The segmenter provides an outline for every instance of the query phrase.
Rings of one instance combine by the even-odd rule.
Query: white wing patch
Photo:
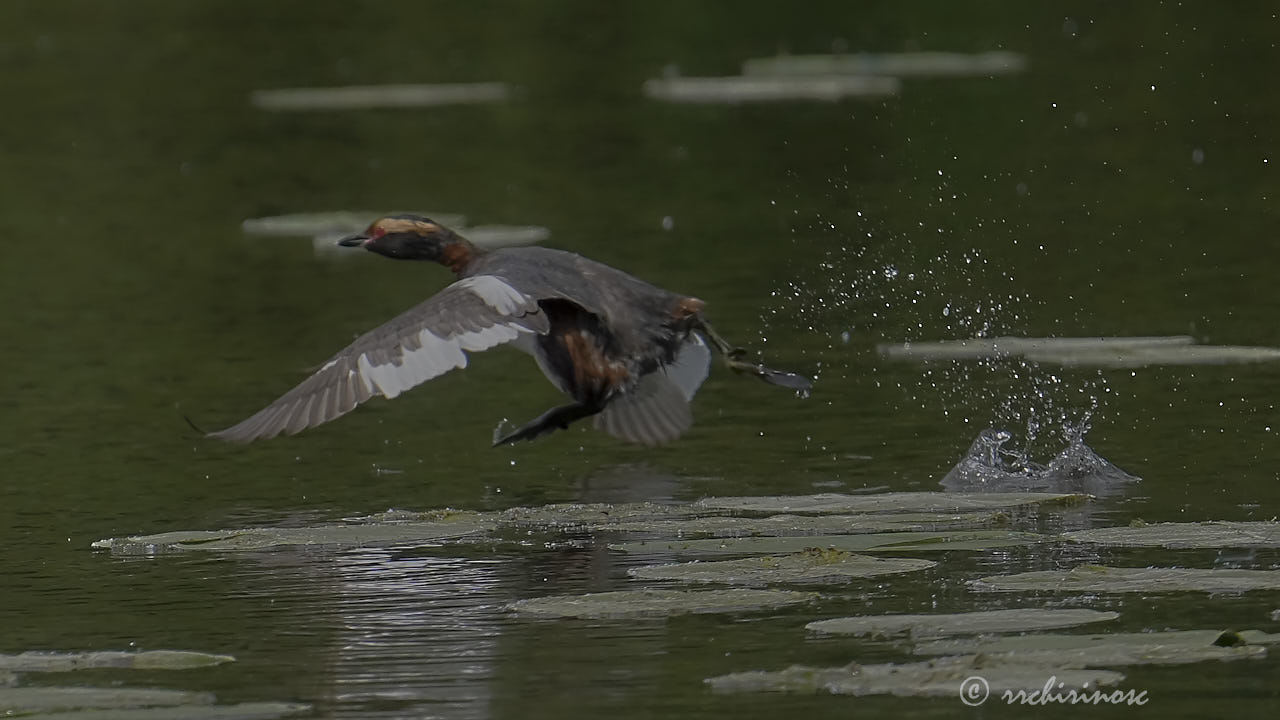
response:
[[[711,353],[703,338],[698,333],[690,333],[675,355],[674,361],[665,367],[666,374],[680,389],[686,400],[691,400],[708,375],[711,358]]]
[[[520,292],[499,276],[481,275],[462,279],[379,328],[364,334],[325,363],[317,372],[270,405],[240,423],[209,435],[243,443],[285,432],[292,434],[342,416],[376,394],[391,399],[415,386],[468,364],[468,352],[482,351],[513,340],[526,349],[534,348],[530,337],[546,331],[549,323],[534,299]]]
[[[528,302],[529,298],[512,287],[503,280],[495,276],[489,275],[477,275],[458,281],[457,286],[466,288],[482,299],[488,305],[503,315],[511,315],[520,307]]]
[[[417,385],[456,369],[466,368],[468,360],[464,351],[482,351],[516,338],[522,334],[534,331],[510,325],[495,325],[481,330],[459,333],[444,339],[425,329],[416,336],[420,346],[411,350],[402,347],[398,363],[373,364],[366,352],[358,357],[356,371],[367,389],[390,399]]]

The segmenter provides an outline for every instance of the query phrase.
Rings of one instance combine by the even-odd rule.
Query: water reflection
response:
[[[504,686],[545,683],[547,689],[573,683],[575,692],[596,691],[599,701],[616,700],[653,681],[653,670],[632,661],[661,651],[667,640],[664,619],[568,629],[569,640],[563,624],[514,620],[501,608],[512,600],[539,595],[614,589],[625,580],[626,560],[583,532],[554,535],[530,531],[516,538],[541,551],[522,555],[492,554],[487,548],[373,547],[334,552],[302,548],[238,555],[252,565],[245,595],[281,600],[290,610],[291,633],[314,631],[324,642],[314,655],[321,666],[306,668],[316,681],[308,700],[335,717],[416,717],[485,718],[495,716],[494,699]],[[587,474],[578,481],[577,502],[671,501],[689,480],[639,464],[622,464]],[[166,562],[173,558],[159,555],[154,561]]]
[[[332,699],[339,707],[360,708],[363,716],[401,716],[411,709],[462,718],[488,718],[500,623],[497,607],[511,591],[503,588],[500,561],[402,555],[391,549],[374,549],[340,555],[333,569],[334,613],[340,629],[334,640]]]

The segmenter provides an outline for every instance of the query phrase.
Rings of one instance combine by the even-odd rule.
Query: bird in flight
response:
[[[570,399],[493,442],[495,446],[531,440],[591,416],[596,428],[625,441],[656,446],[675,440],[693,425],[689,402],[709,373],[712,347],[721,354],[729,368],[806,395],[812,386],[807,378],[743,360],[745,352],[724,341],[703,318],[703,301],[661,289],[619,270],[569,252],[539,247],[481,250],[455,232],[425,217],[405,214],[379,218],[363,232],[343,238],[339,245],[362,248],[394,259],[435,261],[451,269],[458,279],[433,296],[352,342],[296,387],[244,421],[208,436],[244,443],[298,432],[338,418],[374,396],[391,397],[468,363],[468,354],[509,343],[533,356],[546,377]]]

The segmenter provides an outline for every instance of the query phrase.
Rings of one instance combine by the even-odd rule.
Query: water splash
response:
[[[1036,491],[1085,493],[1100,497],[1115,494],[1131,483],[1139,482],[1140,478],[1126,472],[1099,455],[1083,441],[1088,426],[1083,424],[1063,429],[1062,436],[1067,445],[1046,463],[1035,461],[1025,442],[1022,448],[1006,448],[1014,436],[1010,431],[988,428],[980,433],[964,456],[939,483],[949,491],[985,492]]]
[[[831,379],[898,387],[908,402],[970,425],[1025,428],[1028,443],[1055,444],[1058,440],[1041,437],[1101,415],[1115,393],[1102,369],[1048,368],[1021,357],[992,357],[935,362],[913,369],[875,363],[868,367],[862,350],[869,344],[1036,334],[1051,330],[1071,332],[1088,323],[1079,318],[1043,317],[1044,300],[1035,296],[1035,285],[1016,277],[1013,262],[999,259],[1045,248],[1024,238],[1025,230],[1000,217],[958,216],[955,203],[966,194],[952,189],[950,174],[939,170],[935,178],[919,177],[926,198],[900,197],[905,206],[925,204],[917,217],[931,217],[908,228],[896,228],[869,213],[854,211],[839,218],[816,214],[808,225],[793,228],[793,241],[804,249],[791,255],[805,260],[791,280],[773,292],[772,304],[762,316],[764,331],[773,322],[795,324],[828,341],[817,350],[819,370]],[[972,244],[978,241],[1000,245],[1002,254],[992,254]]]

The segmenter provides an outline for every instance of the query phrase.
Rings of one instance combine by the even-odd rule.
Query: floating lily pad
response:
[[[1068,505],[1088,501],[1088,496],[1073,494],[1027,492],[997,493],[898,492],[868,495],[855,495],[828,493],[803,496],[712,497],[694,503],[695,507],[753,512],[817,514],[841,514],[883,512],[914,512],[951,513],[1015,507],[1027,505]]]
[[[643,540],[609,545],[610,549],[631,553],[671,553],[684,554],[707,553],[736,554],[782,554],[799,552],[812,547],[853,552],[918,552],[975,550],[1026,545],[1042,540],[1043,536],[1020,532],[988,530],[963,530],[959,531],[883,533],[854,535],[833,535],[790,537],[757,537],[691,540]]]
[[[690,518],[697,514],[715,514],[724,511],[701,511],[688,505],[641,503],[562,503],[531,507],[520,506],[493,512],[475,512],[455,510],[414,511],[398,509],[344,519],[351,523],[394,523],[427,522],[468,518],[497,527],[508,526],[522,529],[537,528],[560,530],[580,530],[611,527],[617,523],[634,522],[640,523],[670,518]]]
[[[915,654],[944,655],[978,653],[1001,660],[1068,667],[1128,665],[1133,664],[1179,664],[1211,660],[1259,659],[1266,656],[1266,645],[1280,642],[1280,636],[1250,631],[1239,633],[1216,630],[1196,630],[1141,633],[1120,633],[1080,635],[1040,634],[962,638],[932,641],[915,646]]]
[[[883,559],[841,551],[811,548],[804,551],[788,555],[755,557],[728,561],[696,562],[636,567],[627,572],[633,577],[652,580],[659,579],[689,582],[711,582],[735,585],[763,585],[771,583],[840,583],[859,578],[924,570],[937,565],[932,561],[908,558]]]
[[[652,503],[597,504],[566,504],[513,508],[499,512],[478,512],[444,509],[419,512],[393,509],[380,513],[347,519],[345,523],[330,523],[305,527],[181,531],[98,540],[92,546],[119,554],[138,555],[190,550],[229,551],[258,550],[298,546],[335,547],[394,545],[474,538],[501,527],[536,528],[551,530],[585,530],[618,522],[687,517],[696,514],[714,514],[721,511],[699,509],[686,505],[664,505]]]
[[[907,614],[846,617],[812,622],[806,625],[806,629],[821,634],[891,636],[904,634],[916,638],[927,638],[951,635],[969,635],[989,633],[1003,633],[1066,627],[1111,620],[1119,617],[1119,613],[1086,609],[1054,609],[1026,608],[949,614]]]
[[[632,522],[643,524],[647,522],[675,518],[687,518],[700,514],[715,514],[715,511],[707,511],[688,505],[660,504],[644,502],[611,504],[603,503],[577,503],[553,504],[535,507],[516,507],[498,513],[494,516],[499,523],[519,527],[540,527],[562,529],[568,528],[573,529],[608,528],[621,523]]]
[[[77,710],[98,708],[111,709],[143,708],[158,706],[206,705],[213,704],[214,698],[210,693],[156,689],[69,687],[15,687],[11,688],[0,688],[0,711],[12,714]]]
[[[137,652],[103,651],[79,653],[27,652],[14,655],[0,655],[0,670],[23,672],[59,672],[86,669],[109,668],[121,668],[151,670],[188,669],[207,667],[235,661],[235,657],[187,651],[158,650]]]
[[[849,545],[817,540],[835,533],[868,533],[879,530],[953,529],[1003,522],[1003,515],[986,509],[1032,502],[1072,502],[1082,496],[1029,493],[989,494],[901,493],[877,496],[820,495],[795,498],[713,498],[694,504],[620,503],[562,504],[516,508],[495,512],[479,512],[444,509],[425,511],[391,510],[332,523],[303,527],[275,527],[181,531],[103,539],[93,542],[91,547],[129,556],[188,550],[243,551],[300,546],[333,548],[426,543],[441,541],[471,542],[492,531],[507,528],[564,531],[619,530],[683,536],[707,527],[706,535],[731,534],[799,533],[812,535],[816,541],[758,552],[796,552],[816,543],[852,551],[887,544],[878,540],[868,544]],[[784,506],[793,501],[807,512],[838,512],[842,498],[854,498],[850,505],[878,510],[938,506],[938,512],[864,514],[847,521],[839,518],[787,517],[730,519],[722,517],[741,507],[765,513],[772,503]],[[971,535],[965,539],[970,545],[954,544],[947,549],[983,548],[1003,539],[1016,544],[1008,534],[989,536]],[[930,538],[902,536],[894,541],[919,542]],[[965,512],[952,510],[957,505],[974,505],[976,509]]]
[[[776,608],[808,602],[818,597],[815,593],[776,590],[744,589],[735,588],[722,590],[688,591],[649,589],[555,596],[521,600],[507,605],[506,609],[524,615],[547,618],[613,618],[664,617],[673,615],[742,612]]]
[[[274,111],[313,111],[358,110],[377,108],[417,108],[505,101],[511,93],[507,84],[496,82],[476,83],[414,84],[272,89],[254,91],[250,98],[252,105],[260,109]]]
[[[1125,678],[1121,673],[1107,670],[1072,669],[1054,665],[997,662],[981,656],[968,655],[938,658],[928,662],[896,663],[820,668],[795,665],[777,672],[761,671],[741,672],[710,678],[705,681],[716,692],[786,692],[811,694],[820,692],[845,695],[869,695],[878,694],[959,698],[963,683],[969,683],[974,675],[984,678],[988,692],[998,697],[1003,691],[1040,690],[1051,676],[1064,685],[1059,691],[1116,685]],[[986,694],[974,699],[986,700]]]
[[[896,78],[880,76],[851,76],[818,77],[784,76],[671,77],[646,80],[643,87],[645,95],[651,98],[668,102],[687,103],[735,104],[749,102],[775,102],[805,100],[834,101],[851,97],[880,97],[896,93],[901,85]]]
[[[1008,517],[999,511],[959,513],[865,513],[854,515],[775,515],[764,517],[721,516],[629,521],[597,525],[591,529],[644,533],[668,537],[731,537],[878,533],[889,531],[928,531],[973,528],[1004,523]]]
[[[984,577],[970,583],[972,589],[980,591],[1048,591],[1071,592],[1153,592],[1198,591],[1214,593],[1236,593],[1262,589],[1280,589],[1280,570],[1202,569],[1114,567],[1091,565],[1082,565],[1069,570],[1039,571],[1008,575]]]
[[[1274,548],[1280,547],[1280,522],[1235,522],[1216,521],[1212,522],[1143,524],[1125,527],[1110,527],[1064,533],[1062,537],[1071,541],[1112,546],[1141,547],[1163,547],[1172,549],[1237,547]]]
[[[179,531],[152,535],[104,539],[92,543],[92,547],[127,555],[138,555],[181,550],[234,551],[262,550],[301,546],[316,547],[348,547],[422,544],[476,534],[492,529],[494,524],[468,517],[438,522],[406,522],[371,524],[329,524],[309,527],[287,528],[254,528],[212,531]]]
[[[366,515],[351,516],[342,518],[342,522],[355,525],[380,524],[473,521],[489,524],[496,523],[495,513],[481,512],[451,508],[442,508],[420,511],[390,508],[386,510]]]
[[[785,55],[747,60],[743,65],[743,75],[883,75],[901,77],[937,77],[988,76],[1020,72],[1026,65],[1026,57],[1020,54],[1004,51],[990,51],[972,54],[948,52],[866,53],[820,55]]]

